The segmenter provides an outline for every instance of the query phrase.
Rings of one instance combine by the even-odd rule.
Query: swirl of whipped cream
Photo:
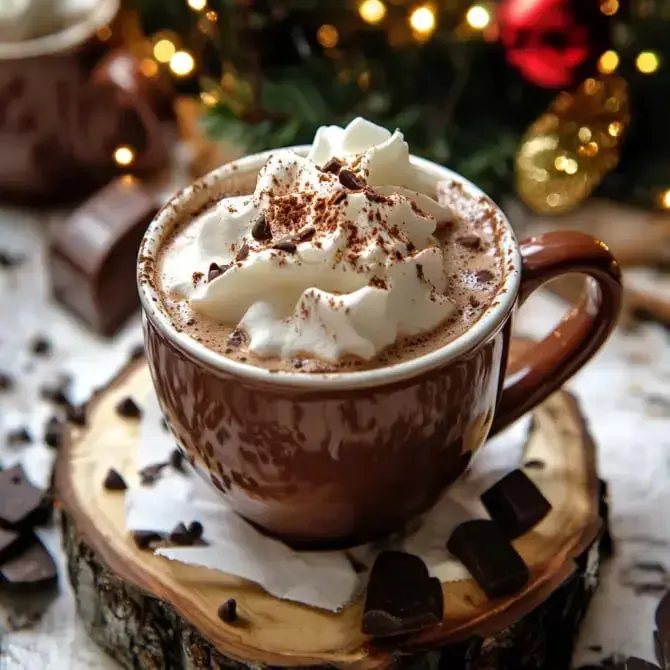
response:
[[[258,356],[287,358],[303,354],[334,363],[351,354],[367,361],[401,338],[431,331],[451,315],[455,307],[445,294],[447,282],[441,249],[434,235],[437,225],[452,219],[451,211],[426,195],[408,189],[414,168],[410,165],[408,147],[400,132],[392,133],[358,117],[344,129],[332,126],[319,129],[307,159],[285,149],[274,153],[260,170],[253,196],[225,198],[188,228],[164,265],[164,287],[188,299],[195,312],[246,331],[250,350]],[[206,277],[213,262],[220,268]],[[205,276],[195,280],[197,270]]]

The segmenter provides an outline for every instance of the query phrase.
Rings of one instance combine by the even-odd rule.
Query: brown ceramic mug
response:
[[[293,543],[322,546],[363,542],[399,529],[434,503],[443,490],[465,470],[471,457],[491,433],[508,425],[556,390],[598,350],[614,326],[620,308],[621,286],[618,264],[604,244],[576,231],[550,233],[518,243],[503,212],[466,179],[429,161],[412,157],[423,191],[434,195],[438,181],[453,180],[493,218],[507,267],[502,289],[493,305],[464,335],[428,354],[394,365],[370,370],[324,374],[270,371],[224,358],[177,330],[166,315],[155,280],[157,254],[170,231],[225,194],[253,191],[255,177],[269,154],[256,154],[223,166],[174,197],[149,226],[141,247],[138,274],[148,360],[161,407],[180,446],[238,513],[269,533]],[[511,377],[505,377],[514,310],[536,289],[554,277],[575,271],[590,276],[585,295],[546,339],[534,346]]]

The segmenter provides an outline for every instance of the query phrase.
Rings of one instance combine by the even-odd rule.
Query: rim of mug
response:
[[[452,181],[460,185],[467,195],[478,199],[484,197],[494,207],[500,232],[500,246],[505,266],[505,275],[495,300],[482,316],[463,334],[439,348],[407,361],[365,370],[315,373],[280,371],[271,372],[264,368],[236,361],[212,350],[176,329],[162,305],[161,294],[154,282],[143,279],[154,275],[156,268],[155,264],[164,240],[182,220],[180,216],[196,193],[208,190],[213,184],[237,174],[259,169],[271,154],[276,153],[276,149],[250,155],[224,164],[175,194],[161,209],[148,226],[140,247],[137,269],[138,288],[145,317],[179,350],[190,358],[203,363],[212,369],[250,381],[279,386],[324,391],[385,385],[415,377],[445,364],[478,347],[501,328],[515,305],[521,280],[521,257],[518,242],[508,219],[500,207],[470,181],[449,169],[426,159],[410,155],[411,164],[438,181]],[[280,148],[304,155],[311,148],[307,145]]]
[[[104,0],[96,3],[94,7],[78,21],[58,31],[27,40],[16,42],[0,42],[0,60],[12,60],[42,56],[64,51],[77,46],[89,37],[98,29],[112,20],[120,8],[120,0]]]

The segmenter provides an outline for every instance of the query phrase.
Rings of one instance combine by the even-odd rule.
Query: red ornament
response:
[[[574,82],[578,71],[590,61],[592,56],[600,53],[607,30],[606,18],[599,12],[597,3],[592,0],[503,0],[499,7],[498,14],[501,41],[506,48],[508,62],[522,73],[529,82],[547,88],[557,88],[569,86]]]

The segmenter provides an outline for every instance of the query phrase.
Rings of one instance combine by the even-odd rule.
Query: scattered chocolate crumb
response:
[[[239,262],[244,260],[248,257],[250,250],[249,245],[245,242],[238,252],[235,260]]]
[[[125,481],[119,472],[112,468],[111,467],[108,471],[103,484],[104,488],[109,491],[123,491],[127,490],[127,485]]]
[[[546,463],[540,459],[529,459],[523,464],[524,468],[531,469],[543,469],[546,467]]]
[[[203,525],[198,521],[194,521],[189,524],[188,529],[189,534],[196,540],[201,539],[204,531]]]
[[[222,604],[218,609],[218,615],[221,620],[227,623],[234,623],[237,619],[237,604],[235,599],[231,598]]]
[[[138,343],[133,346],[130,351],[129,357],[131,361],[137,360],[143,357],[145,352],[145,348],[143,343]]]
[[[51,353],[52,349],[52,345],[49,339],[44,336],[39,335],[31,342],[30,348],[33,354],[40,356],[47,356]]]
[[[152,544],[162,541],[163,537],[161,534],[154,531],[134,531],[132,534],[133,539],[139,550],[146,550],[152,548]]]
[[[28,431],[26,427],[20,427],[9,432],[6,437],[6,441],[9,446],[19,446],[26,445],[32,443],[32,437]]]
[[[0,268],[5,269],[10,269],[18,266],[25,261],[25,257],[22,255],[13,253],[7,250],[0,250]]]
[[[12,389],[14,385],[14,381],[12,377],[6,373],[0,371],[0,392],[8,391]]]
[[[128,418],[139,419],[142,415],[142,411],[132,397],[128,396],[120,401],[116,406],[116,413],[123,417]]]
[[[192,282],[195,287],[203,278],[205,273],[199,271],[196,271],[192,273]]]
[[[484,269],[485,270],[480,270],[475,273],[475,276],[478,281],[482,283],[487,283],[492,282],[495,276],[491,271]]]
[[[277,250],[286,252],[292,254],[296,252],[296,244],[288,238],[285,238],[272,245],[272,248]]]
[[[174,449],[171,453],[169,463],[171,467],[180,472],[184,472],[184,456],[182,452],[178,449]]]
[[[366,186],[366,182],[352,171],[348,169],[341,169],[338,175],[341,184],[346,188],[353,190],[361,190]]]
[[[343,162],[339,159],[335,157],[333,157],[324,165],[320,168],[322,172],[335,174],[339,173],[343,166]]]
[[[147,466],[139,471],[138,473],[142,485],[151,485],[159,479],[164,468],[168,466],[168,463],[158,463]]]
[[[60,448],[63,438],[64,425],[58,417],[53,416],[46,423],[45,427],[44,442],[50,447],[56,449]]]
[[[169,540],[170,542],[179,546],[189,546],[193,544],[193,538],[184,524],[179,522],[171,532],[169,536]]]
[[[272,239],[272,232],[271,228],[264,215],[261,214],[257,221],[253,225],[251,232],[253,238],[258,241],[263,241],[267,240]]]
[[[68,421],[78,426],[83,427],[87,425],[87,409],[85,404],[80,404],[76,406],[70,405],[66,408],[66,417]]]
[[[469,249],[477,251],[483,249],[483,242],[480,236],[474,235],[465,235],[465,236],[456,237],[455,241],[459,244]]]
[[[215,279],[224,274],[232,266],[228,265],[219,265],[213,261],[209,266],[207,278],[208,283],[210,283]]]

